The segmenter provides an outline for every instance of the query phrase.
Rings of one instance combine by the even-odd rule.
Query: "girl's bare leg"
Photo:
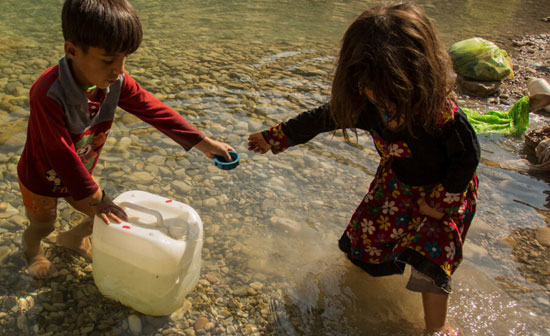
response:
[[[448,300],[449,294],[439,294],[428,292],[423,292],[422,297],[426,330],[426,332],[431,333],[443,330],[446,321]]]

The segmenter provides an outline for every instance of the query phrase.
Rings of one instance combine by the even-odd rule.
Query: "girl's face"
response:
[[[378,109],[378,112],[384,121],[390,129],[394,129],[403,124],[404,118],[405,117],[401,116],[396,120],[389,120],[390,115],[392,115],[395,111],[395,104],[392,102],[390,102],[386,110]],[[364,93],[373,104],[380,106],[376,100],[375,96],[373,91],[365,87]]]
[[[89,47],[87,52],[70,42],[65,42],[65,52],[67,56],[71,61],[71,67],[74,78],[78,85],[82,87],[87,87],[96,86],[101,89],[105,89],[117,81],[120,75],[124,73],[124,66],[127,55],[122,53],[117,53],[113,55],[107,54],[103,48]]]
[[[371,102],[376,104],[376,100],[375,100],[373,91],[371,89],[365,88],[364,91],[364,93],[368,98]]]

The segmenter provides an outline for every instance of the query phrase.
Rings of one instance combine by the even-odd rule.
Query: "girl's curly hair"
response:
[[[415,5],[404,3],[374,7],[362,13],[350,26],[344,35],[332,87],[330,109],[332,118],[338,127],[342,129],[346,140],[349,140],[346,129],[353,129],[361,113],[378,113],[377,111],[365,110],[366,98],[364,89],[369,89],[374,95],[377,107],[389,114],[389,119],[399,121],[399,129],[407,129],[412,133],[413,122],[420,122],[426,131],[433,131],[441,121],[450,117],[449,98],[453,96],[454,77],[450,57],[437,36],[430,19]]]

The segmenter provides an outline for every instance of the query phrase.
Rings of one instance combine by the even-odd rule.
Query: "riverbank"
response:
[[[517,298],[528,298],[536,302],[538,316],[547,316],[550,309],[550,219],[549,201],[544,208],[534,208],[545,218],[546,226],[532,226],[525,222],[525,227],[520,227],[513,230],[508,237],[499,242],[510,247],[519,272],[514,276],[499,276],[495,278],[498,285],[511,295]],[[502,84],[498,92],[486,98],[474,98],[462,95],[463,104],[475,106],[482,110],[494,109],[504,112],[520,98],[529,94],[527,88],[527,79],[532,78],[543,78],[550,82],[550,34],[540,34],[525,37],[512,41],[512,49],[507,50],[513,62],[515,74],[513,78],[505,80]],[[550,126],[550,114],[541,109],[532,113],[530,117],[530,121],[537,120],[536,124],[531,123],[530,130],[543,128]],[[517,150],[519,158],[531,163],[537,163],[533,144],[535,140],[531,139]],[[540,172],[532,172],[544,181],[550,182],[550,170]],[[524,164],[519,170],[526,174],[531,174]],[[508,168],[499,164],[502,169],[517,170],[517,167]],[[532,206],[522,200],[517,201],[522,204]]]
[[[25,271],[25,264],[20,252],[20,233],[26,224],[25,218],[9,203],[0,204],[0,213],[5,223],[0,231],[0,335],[138,335],[267,335],[284,333],[288,330],[303,334],[314,334],[304,323],[303,314],[311,318],[311,325],[322,324],[323,311],[318,311],[316,306],[306,313],[298,311],[303,307],[287,307],[280,293],[290,286],[276,276],[278,269],[272,270],[274,275],[262,271],[275,266],[255,265],[266,261],[257,250],[241,242],[239,238],[253,236],[259,225],[255,220],[266,222],[276,229],[296,234],[303,223],[277,221],[275,217],[293,209],[280,209],[277,197],[264,200],[265,195],[256,195],[252,189],[244,195],[254,200],[261,200],[262,213],[274,213],[273,217],[254,219],[246,205],[233,217],[219,211],[211,211],[205,227],[205,243],[200,282],[178,311],[167,317],[152,317],[144,316],[101,295],[93,282],[91,264],[78,255],[47,243],[47,255],[59,269],[60,277],[45,281],[32,279]],[[545,62],[549,59],[550,39],[548,35],[536,35],[517,40],[509,52],[515,67],[515,77],[504,82],[498,94],[482,99],[459,96],[464,106],[505,110],[526,93],[526,81],[528,77],[550,78],[550,70]],[[538,242],[534,227],[525,227],[513,232],[508,243],[513,249],[517,261],[523,266],[521,275],[526,279],[507,279],[500,282],[502,288],[516,290],[521,282],[526,280],[550,290],[541,271],[550,269],[548,253],[549,248]],[[157,156],[146,162],[145,170],[151,168],[151,179],[158,174],[175,175],[179,184],[167,185],[161,192],[171,192],[175,188],[179,194],[189,193],[190,188],[206,190],[202,197],[206,203],[213,203],[215,208],[227,204],[226,195],[212,192],[218,189],[230,188],[223,179],[211,180],[193,175],[183,183],[184,177],[198,172],[199,165],[191,164],[190,168],[177,174],[183,163],[168,164]],[[304,176],[318,177],[330,174],[338,176],[333,183],[346,185],[342,171],[306,154],[294,153],[296,161],[302,164],[297,168],[316,167],[315,171],[307,171]],[[311,212],[327,216],[327,209],[333,209],[335,201],[329,195],[326,200],[313,199],[305,205],[295,202],[301,213]],[[300,91],[309,94],[312,90],[309,78],[326,73],[306,64],[309,71],[302,71]],[[82,219],[63,204],[60,208],[60,227],[74,225]],[[271,188],[282,190],[293,187],[277,177],[265,177]],[[240,85],[251,83],[241,73],[251,73],[254,69],[248,67],[241,72],[234,70],[225,76],[241,79]],[[9,202],[17,205],[17,184],[12,181]],[[105,165],[104,176],[124,173],[115,169],[112,165]],[[542,316],[549,311],[544,301],[540,300],[537,312]],[[11,172],[15,170],[16,157],[6,157]],[[290,89],[280,97],[298,100]],[[231,230],[238,226],[247,228],[245,234]],[[128,156],[126,165],[134,167],[135,159]],[[262,85],[282,85],[275,81],[266,80]],[[198,83],[204,80],[203,75],[208,74],[210,69],[204,68]],[[235,133],[239,132],[248,127],[245,121],[244,126],[234,128]],[[342,214],[340,225],[350,216],[347,212]],[[225,98],[238,103],[241,96]],[[218,225],[229,216],[228,226]],[[293,169],[281,164],[273,169]],[[223,233],[227,235],[220,241],[213,239]],[[132,179],[132,172],[128,172],[123,178]],[[281,60],[286,50],[278,50]],[[240,87],[236,87],[236,92],[246,92]],[[276,255],[270,262],[276,262],[280,256]],[[274,69],[277,76],[284,70]],[[144,183],[136,177],[135,184]],[[521,285],[523,291],[533,290]],[[273,108],[265,111],[280,113]],[[249,58],[256,62],[255,53]],[[104,160],[114,158],[105,154]],[[327,92],[319,90],[320,97]],[[299,73],[289,69],[291,75]],[[291,68],[285,64],[281,69]]]

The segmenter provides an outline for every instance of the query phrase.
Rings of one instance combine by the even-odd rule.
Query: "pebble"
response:
[[[550,227],[538,227],[536,230],[536,238],[538,242],[542,245],[546,246],[550,246]]]
[[[0,246],[0,265],[2,265],[6,259],[7,259],[11,252],[11,249],[7,246]]]
[[[128,316],[128,325],[130,330],[134,335],[138,335],[141,334],[142,330],[142,323],[140,317],[139,317],[136,315],[133,314]]]
[[[194,329],[196,330],[205,329],[206,326],[209,322],[208,318],[202,316],[198,318],[197,319],[194,324]]]
[[[538,297],[537,296],[536,301],[543,305],[548,306],[550,306],[550,301],[548,299],[540,297]]]
[[[209,198],[204,201],[204,205],[208,207],[216,207],[218,204],[218,200],[214,198]]]

